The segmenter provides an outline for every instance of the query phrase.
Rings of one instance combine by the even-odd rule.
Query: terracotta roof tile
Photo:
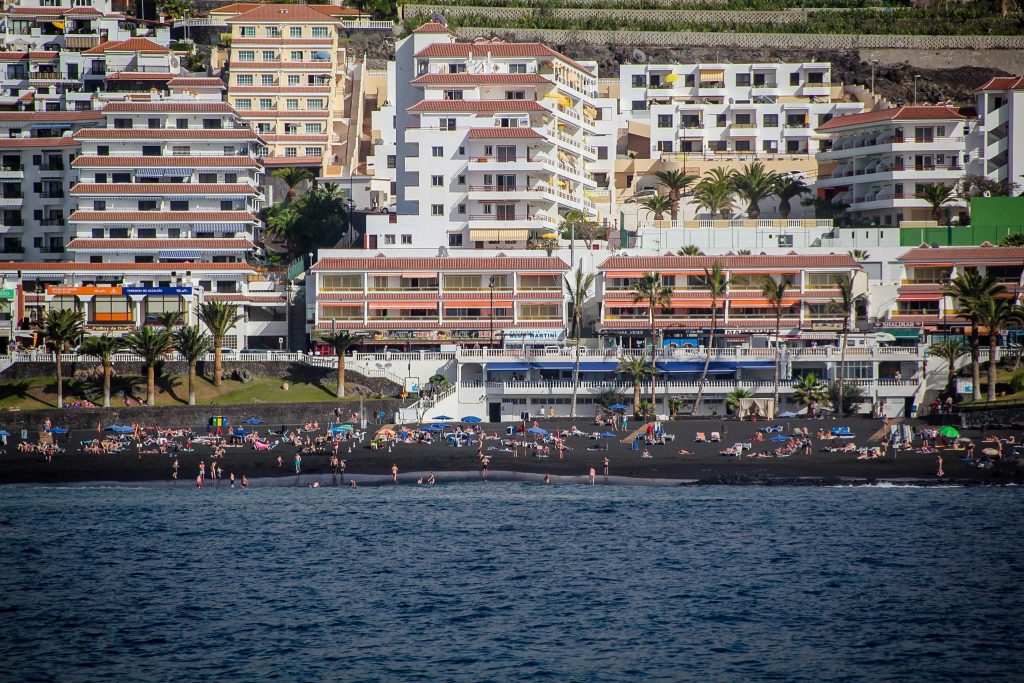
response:
[[[244,184],[169,183],[110,183],[106,184],[86,183],[78,183],[71,188],[71,194],[102,195],[112,196],[122,194],[135,195],[139,194],[154,195],[195,195],[206,194],[218,196],[244,194],[254,195],[259,192],[251,186]]]
[[[1019,90],[1024,88],[1024,77],[1008,76],[1010,77],[994,77],[980,87],[976,89],[976,92],[985,91]]]
[[[171,52],[168,48],[160,45],[146,38],[132,38],[124,41],[107,41],[82,52],[86,55],[103,54],[109,51],[128,52],[142,52],[166,54]]]
[[[259,162],[248,156],[154,156],[87,156],[83,155],[76,158],[72,163],[72,168],[87,168],[91,167],[138,168],[154,167],[161,168],[183,167],[192,168],[259,168]]]
[[[1003,262],[1015,265],[1024,264],[1024,247],[992,247],[979,246],[975,247],[920,247],[909,250],[896,260],[907,263],[918,262],[930,263],[963,262]]]
[[[531,128],[520,127],[514,128],[504,127],[487,127],[485,128],[473,128],[469,130],[468,138],[473,139],[512,138],[537,138],[542,139],[545,137]]]
[[[87,251],[92,250],[103,250],[180,249],[223,250],[238,251],[253,249],[255,245],[250,240],[230,238],[203,238],[173,239],[150,238],[144,239],[111,239],[77,238],[72,240],[66,245],[66,249]]]
[[[209,130],[205,129],[178,129],[172,128],[156,129],[85,128],[76,132],[74,136],[75,140],[107,140],[111,139],[172,140],[258,140],[256,132],[246,128]]]
[[[113,102],[104,106],[103,113],[215,113],[232,114],[236,112],[229,104],[222,102],[194,102],[165,100],[158,102]]]
[[[140,222],[199,223],[228,223],[235,222],[254,223],[259,219],[249,212],[241,211],[205,211],[159,212],[119,211],[90,211],[76,210],[69,217],[70,222],[107,222],[111,223],[126,222]]]
[[[712,267],[715,262],[720,262],[725,269],[766,269],[832,267],[857,267],[858,262],[848,255],[830,254],[825,255],[717,256],[611,256],[598,266],[599,270],[606,271],[612,270],[649,271],[655,272],[670,269],[688,269],[699,270]]]
[[[447,58],[468,58],[471,54],[477,56],[486,56],[488,53],[494,57],[502,58],[535,57],[557,59],[589,75],[593,75],[590,71],[577,62],[540,43],[470,43],[466,42],[452,43],[437,42],[430,45],[416,53],[415,57],[420,58],[440,57]]]
[[[0,138],[0,149],[41,148],[76,147],[80,144],[71,137],[52,137],[50,138]]]
[[[102,121],[104,117],[100,111],[22,111],[18,112],[0,112],[0,122],[7,122],[58,123],[68,123],[82,121]]]
[[[199,272],[207,271],[238,272],[255,272],[254,268],[246,263],[222,263],[200,262],[164,263],[95,263],[63,262],[50,263],[34,262],[0,262],[0,272],[22,271],[27,279],[28,273],[37,272],[61,271],[70,273],[81,272],[105,272],[114,273],[131,271],[152,272],[163,272],[193,270]]]
[[[315,165],[319,166],[323,160],[321,156],[299,156],[295,157],[269,156],[262,159],[265,166],[294,166],[299,165],[304,166]]]
[[[12,51],[0,52],[0,61],[21,60],[27,59],[42,60],[55,59],[59,58],[59,53],[55,51],[12,52]]]
[[[327,271],[391,272],[412,271],[496,271],[501,272],[535,270],[566,270],[570,267],[561,258],[544,256],[534,257],[510,257],[506,256],[468,257],[398,257],[377,256],[373,257],[325,257],[312,267],[312,271]]]
[[[172,79],[168,85],[172,87],[225,87],[224,81],[219,78],[209,77],[210,78],[198,77],[181,77],[179,76]]]
[[[323,11],[319,11],[312,6],[297,4],[265,4],[228,19],[229,23],[257,22],[262,23],[321,23],[330,21],[334,18]]]
[[[913,121],[920,120],[963,120],[967,118],[956,108],[942,105],[934,106],[903,106],[869,112],[836,117],[818,127],[818,131],[824,131],[853,126],[893,120]]]
[[[460,73],[456,74],[426,74],[409,81],[413,85],[460,85],[491,84],[526,85],[531,84],[552,84],[549,80],[538,74],[481,74]]]
[[[112,81],[126,80],[143,81],[169,81],[177,75],[169,73],[151,73],[123,71],[106,75],[103,80]]]
[[[542,112],[548,110],[539,103],[532,100],[423,100],[406,110],[411,113],[432,112],[476,112],[485,113],[524,112],[535,111]]]

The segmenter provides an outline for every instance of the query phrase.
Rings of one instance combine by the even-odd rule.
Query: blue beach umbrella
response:
[[[241,436],[245,436],[250,432],[240,427],[234,430],[233,435],[241,437]]]
[[[543,429],[539,427],[534,427],[527,430],[527,432],[532,434],[539,435],[547,435],[548,431]]]
[[[4,430],[0,430],[0,437],[9,437],[10,435],[10,433],[8,431]]]
[[[606,438],[614,438],[618,436],[618,434],[610,432],[607,432],[600,434],[601,437]]]
[[[784,442],[789,441],[789,437],[782,435],[778,435],[771,437],[770,441],[777,442]]]
[[[615,404],[611,406],[610,405],[610,409],[616,411],[627,410],[628,408],[629,407],[623,404]]]
[[[60,434],[65,434],[69,433],[67,428],[59,427],[53,427],[49,430],[51,433]]]
[[[349,424],[344,424],[336,427],[336,429],[340,432],[353,431],[354,429],[353,425]]]
[[[438,420],[449,420],[454,419],[450,416],[444,415],[438,415],[431,419]]]
[[[121,425],[112,425],[107,427],[106,427],[105,431],[110,431],[114,432],[118,434],[124,434],[131,433],[135,430],[131,426]]]
[[[254,417],[246,420],[244,424],[257,425],[263,424],[263,421],[259,418]]]
[[[462,422],[473,424],[482,422],[481,418],[474,416],[467,416],[462,419]]]

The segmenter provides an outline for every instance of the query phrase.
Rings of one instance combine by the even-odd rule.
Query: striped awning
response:
[[[137,176],[148,177],[156,177],[185,178],[190,177],[193,173],[193,169],[183,168],[139,168],[134,170]]]
[[[470,241],[526,241],[529,237],[529,230],[525,229],[470,229]]]
[[[725,73],[724,69],[711,69],[707,70],[699,70],[699,78],[700,82],[713,82],[724,81],[725,77]]]
[[[159,257],[162,259],[174,259],[197,260],[201,258],[202,252],[198,250],[174,250],[170,251],[164,251],[160,252]]]

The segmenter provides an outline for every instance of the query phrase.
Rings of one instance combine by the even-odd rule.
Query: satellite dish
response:
[[[448,26],[447,21],[444,15],[439,13],[435,12],[431,14],[431,20],[442,25],[446,27]]]
[[[634,49],[632,53],[632,58],[635,62],[642,63],[646,63],[648,59],[646,53],[639,49]]]

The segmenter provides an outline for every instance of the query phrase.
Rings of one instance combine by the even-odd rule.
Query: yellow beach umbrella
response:
[[[556,239],[560,236],[552,232],[550,232],[543,235],[542,236],[543,239]]]
[[[672,73],[665,77],[664,82],[669,83],[673,83],[677,81],[678,79],[678,75],[674,73]]]

